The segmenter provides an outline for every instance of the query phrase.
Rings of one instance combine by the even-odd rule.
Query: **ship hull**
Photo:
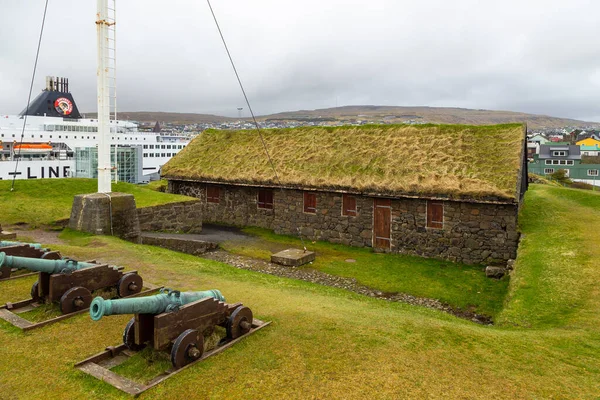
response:
[[[22,160],[17,163],[17,161],[6,161],[0,162],[0,180],[25,179],[65,178],[72,177],[75,171],[75,160]]]

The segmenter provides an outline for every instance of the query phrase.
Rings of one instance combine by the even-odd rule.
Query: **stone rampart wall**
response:
[[[197,240],[193,240],[177,238],[163,237],[151,236],[142,234],[141,239],[141,244],[152,245],[172,250],[194,255],[200,255],[205,253],[208,251],[216,249],[219,246],[215,243]]]
[[[171,203],[157,206],[147,207],[137,209],[138,217],[141,231],[155,231],[168,232],[191,233],[199,233],[202,229],[202,214],[203,208],[200,201],[183,202]]]

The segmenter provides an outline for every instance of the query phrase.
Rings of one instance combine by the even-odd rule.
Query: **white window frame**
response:
[[[553,174],[555,172],[554,168],[545,168],[544,170],[544,174],[547,175]]]
[[[596,177],[599,176],[599,170],[597,169],[591,169],[587,170],[587,176],[592,176]]]
[[[574,161],[572,160],[567,160],[566,163],[566,165],[574,165]]]
[[[560,156],[558,157],[566,156],[566,151],[553,151],[553,156]]]
[[[552,160],[547,159],[546,161],[545,159],[545,165],[552,165]]]

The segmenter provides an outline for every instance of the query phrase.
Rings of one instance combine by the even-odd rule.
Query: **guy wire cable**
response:
[[[49,0],[46,0],[38,43],[32,76],[28,98],[24,119],[23,125],[18,152],[16,159],[15,169],[11,186],[11,192],[14,191],[14,187],[17,174],[17,170],[20,158],[21,150],[24,138],[24,132],[26,125],[34,82],[38,63],[39,55],[44,28]],[[13,158],[15,153],[13,147]]]
[[[249,101],[237,70],[231,55],[217,19],[210,2],[210,0],[207,0],[208,5],[223,43],[229,59],[232,66],[242,92],[246,103],[251,114],[253,121],[262,143],[264,149],[269,161],[271,168],[273,171],[280,188],[281,193],[284,194],[283,190],[283,186],[270,155],[258,123]],[[294,215],[294,224],[305,252],[307,249],[300,230],[296,223],[295,212]]]

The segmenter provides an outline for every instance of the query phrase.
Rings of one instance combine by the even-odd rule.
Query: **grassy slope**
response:
[[[97,192],[97,180],[91,179],[51,179],[19,180],[15,182],[15,190],[10,192],[11,181],[0,181],[0,208],[2,212],[0,222],[4,224],[13,224],[23,222],[28,223],[33,226],[48,225],[58,220],[69,218],[73,197],[77,194],[92,193]],[[143,186],[124,183],[118,183],[112,185],[113,191],[134,194],[138,208],[173,202],[191,200],[189,197],[169,194],[159,193]]]
[[[284,185],[314,188],[334,188],[360,192],[372,192],[390,194],[406,193],[460,197],[476,197],[495,196],[511,200],[515,197],[524,133],[522,124],[492,125],[491,126],[435,125],[408,126],[404,125],[373,125],[357,127],[348,126],[332,128],[310,127],[287,129],[267,129],[262,132],[280,179],[275,179],[272,168],[264,156],[264,147],[253,131],[225,131],[209,130],[198,136],[181,152],[164,166],[162,171],[164,177],[211,180],[240,183],[276,185],[280,182]]]
[[[598,288],[598,274],[600,266],[600,194],[593,192],[569,189],[551,186],[535,186],[529,191],[527,199],[530,205],[523,213],[520,223],[525,233],[516,266],[517,273],[511,281],[508,305],[501,314],[499,321],[503,323],[539,327],[562,326],[576,327],[580,326],[597,327],[598,319],[596,315],[600,307],[600,292]]]
[[[138,269],[148,281],[187,290],[220,288],[231,302],[242,301],[253,309],[258,318],[274,321],[272,325],[214,358],[192,367],[145,394],[141,398],[239,398],[241,394],[250,398],[485,398],[596,398],[600,390],[600,343],[598,305],[600,293],[588,283],[589,274],[600,267],[589,259],[597,250],[581,246],[559,251],[537,250],[548,232],[565,232],[574,220],[564,215],[567,208],[576,216],[586,214],[588,226],[600,226],[596,198],[591,194],[534,185],[528,194],[522,220],[525,236],[502,326],[483,327],[432,310],[375,300],[336,289],[236,269],[222,264],[147,246],[133,245],[109,237],[83,238],[71,234],[71,245],[61,247],[62,252],[81,258],[99,258]],[[0,385],[3,396],[52,399],[77,398],[128,398],[106,384],[72,369],[73,363],[120,341],[122,330],[129,316],[108,317],[95,323],[84,315],[24,335],[0,322]],[[0,302],[24,297],[30,282],[14,281],[0,283]],[[563,290],[554,274],[569,276],[568,289],[575,294],[577,307],[553,301],[554,293],[564,299]],[[585,235],[597,243],[600,233],[591,229],[566,232],[586,243]],[[538,208],[549,205],[544,214],[548,224],[536,223]],[[559,311],[560,320],[548,320],[553,310]],[[546,267],[538,272],[537,261]]]
[[[502,307],[508,286],[508,276],[499,281],[486,278],[482,266],[471,266],[444,261],[404,255],[384,254],[373,253],[372,249],[364,249],[321,242],[313,242],[308,245],[309,250],[317,252],[316,261],[304,268],[313,268],[333,275],[354,278],[361,284],[385,292],[400,292],[420,297],[435,298],[456,307],[495,317]],[[247,233],[258,236],[259,240],[249,245],[231,242],[222,244],[225,249],[233,253],[269,260],[275,242],[300,249],[302,245],[297,237],[277,235],[265,229],[251,227],[243,230]],[[349,258],[356,262],[345,262]]]

